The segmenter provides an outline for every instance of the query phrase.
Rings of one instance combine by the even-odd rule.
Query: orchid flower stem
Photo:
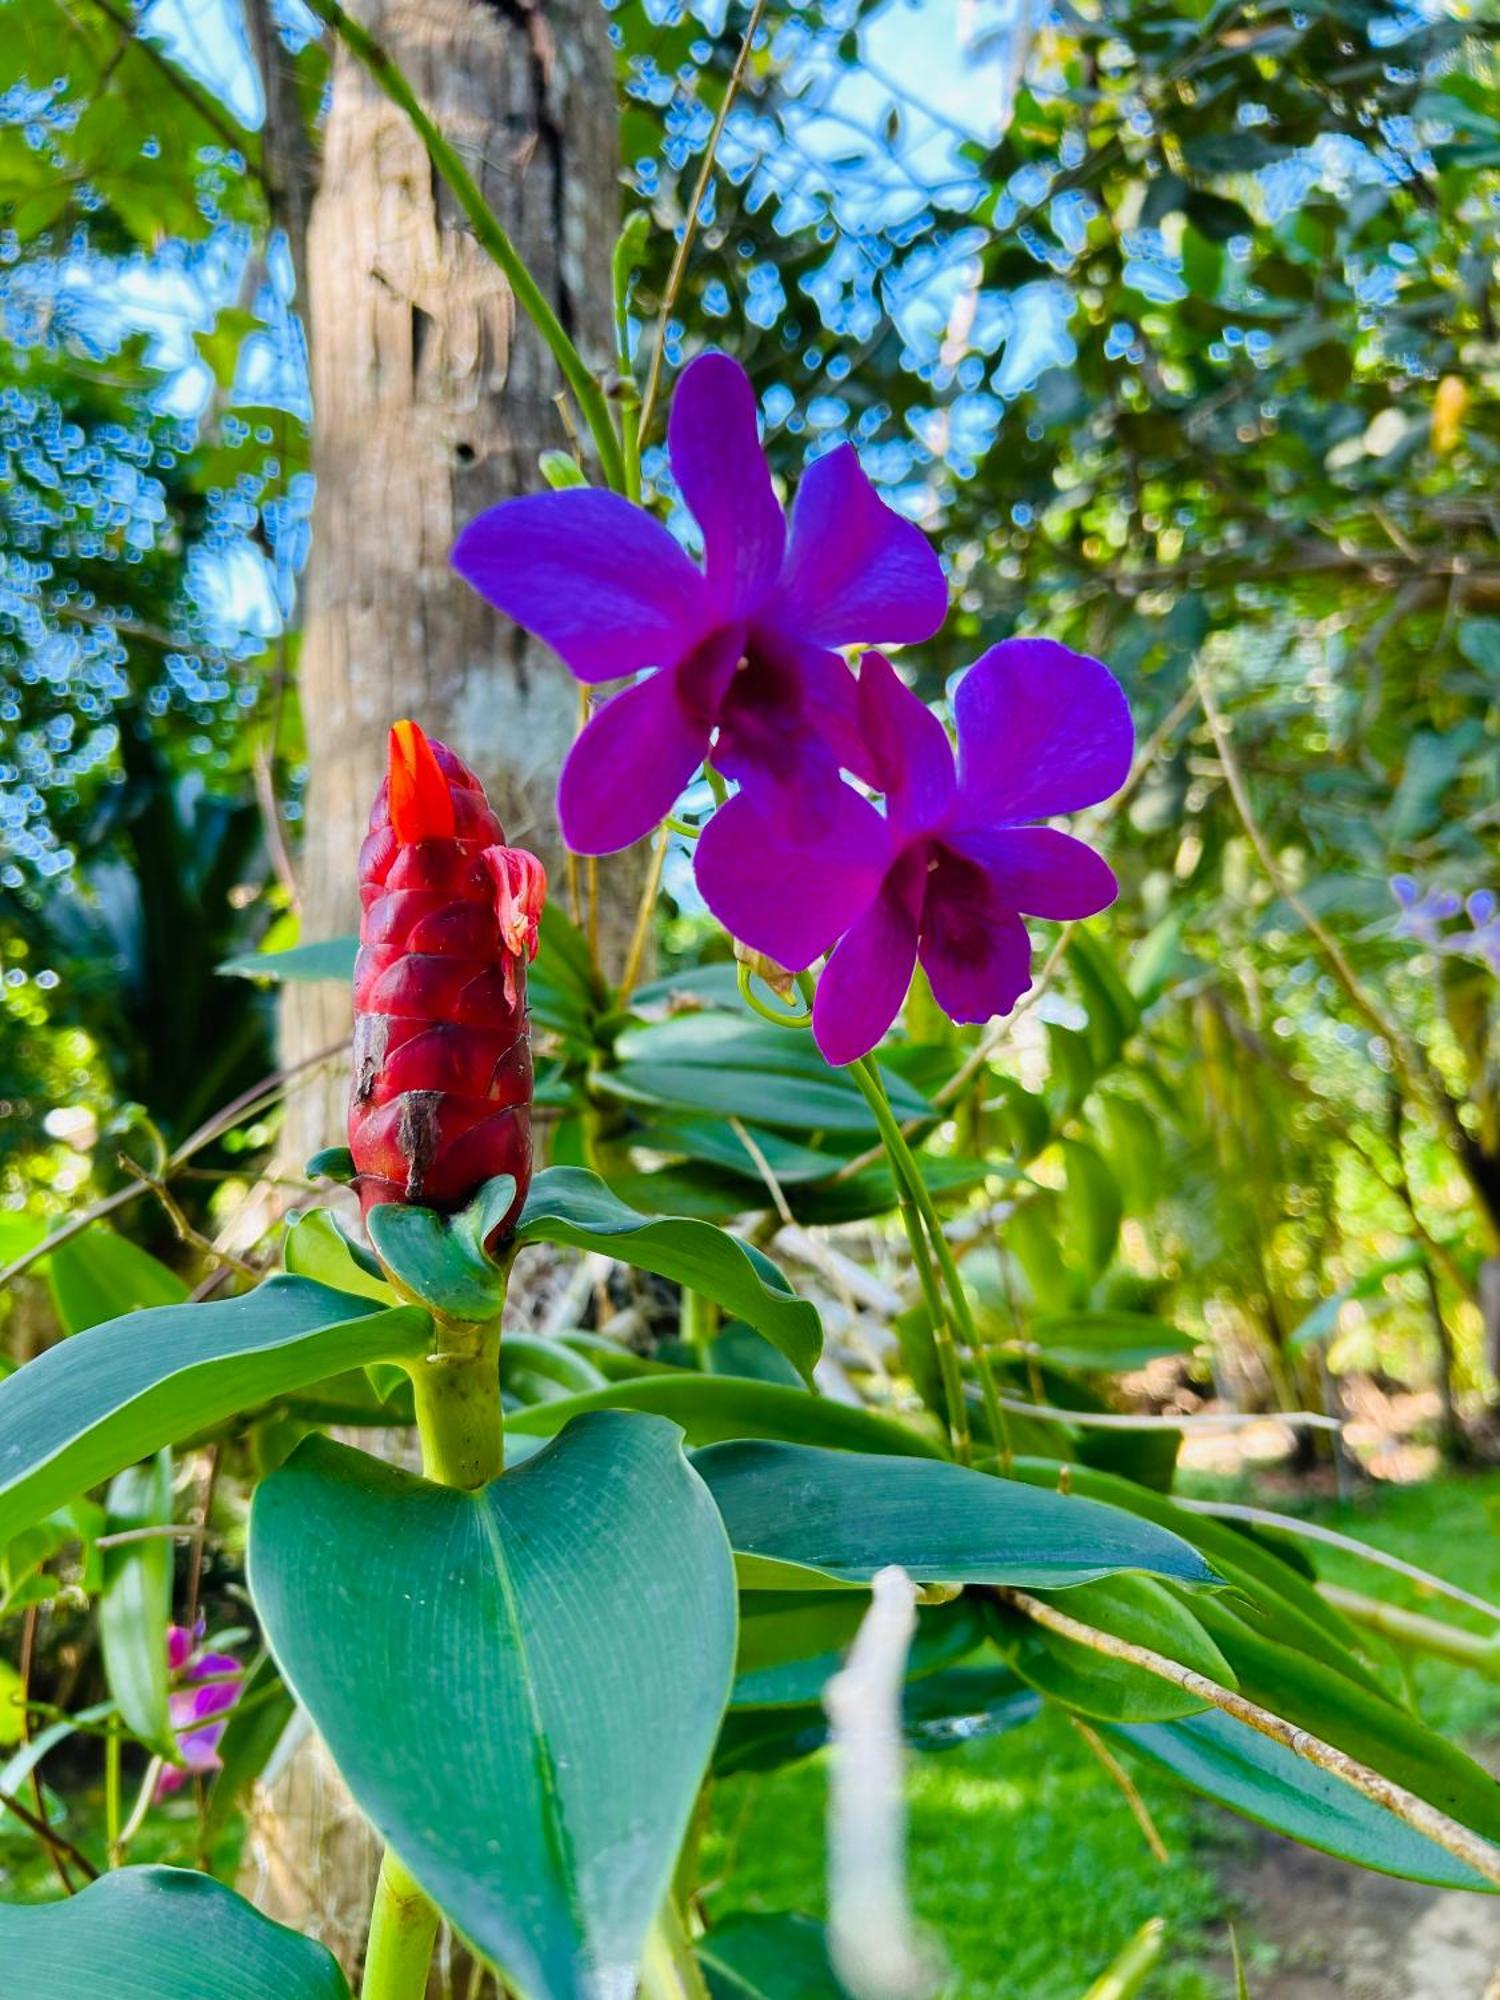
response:
[[[750,967],[742,961],[738,966],[737,981],[740,995],[753,1012],[774,1025],[794,1029],[808,1029],[811,1025],[812,1015],[810,1007],[799,1014],[778,1009],[760,998],[753,988],[753,975]]]
[[[370,1926],[361,1992],[363,2000],[424,2000],[439,1921],[438,1911],[389,1848],[381,1862]]]
[[[639,980],[648,944],[670,836],[665,824],[658,832],[643,885],[615,1003],[620,1010],[626,1006]]]
[[[956,1309],[942,1298],[932,1256],[943,1237],[918,1167],[891,1108],[877,1066],[866,1056],[849,1065],[849,1069],[871,1109],[892,1166],[902,1215],[932,1329],[935,1352],[943,1382],[950,1434],[959,1460],[968,1465],[972,1455],[965,1390],[954,1336]]]
[[[608,400],[600,382],[589,369],[546,296],[455,149],[425,111],[410,82],[382,45],[339,4],[339,0],[311,0],[313,12],[330,28],[387,97],[408,116],[432,163],[463,211],[480,246],[503,273],[520,308],[527,314],[553,355],[586,420],[608,485],[620,492],[626,489],[625,459]]]

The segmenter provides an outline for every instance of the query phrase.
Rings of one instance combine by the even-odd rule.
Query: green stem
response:
[[[649,1935],[642,1965],[640,1991],[643,2000],[708,2000],[707,1989],[683,1919],[669,1893]]]
[[[388,1848],[381,1863],[370,1924],[361,1994],[363,2000],[424,2000],[439,1920],[438,1911]]]
[[[948,1426],[957,1456],[965,1465],[971,1461],[971,1442],[964,1385],[952,1329],[953,1309],[943,1304],[930,1255],[943,1240],[919,1170],[892,1111],[878,1069],[868,1057],[847,1066],[869,1105],[892,1166],[902,1216],[932,1327],[933,1340],[947,1404]]]
[[[122,1749],[119,1716],[111,1716],[105,1746],[105,1808],[107,1865],[112,1869],[120,1863],[120,1840],[122,1824]]]
[[[1471,1669],[1493,1680],[1500,1680],[1500,1633],[1479,1634],[1332,1584],[1319,1583],[1319,1594],[1355,1623],[1377,1633],[1395,1645],[1437,1657]]]
[[[463,1490],[475,1490],[499,1476],[503,1467],[503,1439],[499,1379],[499,1322],[475,1331],[477,1345],[435,1351],[410,1368],[425,1477],[435,1482]]]
[[[407,115],[422,141],[430,159],[463,210],[480,245],[504,274],[520,307],[528,315],[555,358],[576,399],[591,432],[607,483],[618,492],[628,489],[624,455],[603,387],[588,367],[531,272],[454,148],[427,114],[407,78],[380,43],[335,0],[309,0],[313,10],[334,31],[387,97]]]
[[[489,1324],[455,1327],[437,1321],[437,1345],[424,1359],[409,1366],[426,1478],[460,1490],[474,1490],[499,1477],[503,1466],[503,1426],[499,1382],[499,1317]],[[424,2000],[439,1919],[438,1910],[388,1847],[383,1857],[370,1922],[361,2000]]]

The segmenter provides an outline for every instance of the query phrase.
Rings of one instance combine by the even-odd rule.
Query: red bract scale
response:
[[[535,955],[547,878],[539,860],[510,847],[475,775],[443,744],[430,741],[416,724],[403,720],[391,730],[388,775],[376,798],[358,862],[363,924],[354,981],[355,1025],[349,1139],[363,1211],[382,1203],[421,1204],[447,1213],[461,1207],[492,1177],[509,1173],[517,1183],[516,1201],[489,1238],[495,1244],[513,1227],[530,1182],[532,1074],[524,968]]]

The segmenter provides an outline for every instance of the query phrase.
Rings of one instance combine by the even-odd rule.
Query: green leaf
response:
[[[1039,1692],[1088,1717],[1111,1722],[1164,1722],[1203,1710],[1205,1703],[1143,1668],[1105,1656],[1041,1626],[1021,1612],[996,1607],[997,1643],[1014,1670]],[[1224,1658],[1192,1613],[1164,1586],[1147,1577],[1119,1575],[1070,1591],[1065,1608],[1068,1615],[1109,1634],[1148,1648],[1232,1688],[1235,1680]]]
[[[1224,1605],[1206,1601],[1200,1608],[1201,1619],[1235,1671],[1241,1692],[1260,1706],[1327,1741],[1500,1846],[1500,1788],[1485,1769],[1402,1706],[1371,1693],[1339,1670],[1338,1665],[1278,1645]]]
[[[870,1603],[865,1593],[843,1590],[828,1593],[799,1590],[784,1592],[751,1592],[742,1599],[736,1676],[731,1708],[799,1706],[817,1702],[828,1679],[839,1669]],[[908,1655],[904,1676],[909,1680],[956,1664],[985,1641],[985,1623],[976,1599],[963,1595],[947,1604],[919,1607],[917,1628]]]
[[[593,1080],[599,1089],[629,1102],[676,1107],[806,1131],[875,1133],[874,1119],[856,1084],[826,1064],[809,1037],[767,1024],[705,1011],[626,1031],[616,1043],[617,1068],[601,1070]],[[881,1070],[895,1113],[900,1120],[932,1118],[931,1105],[897,1075]]]
[[[241,954],[221,962],[216,970],[221,974],[283,982],[305,982],[332,980],[347,983],[352,980],[359,943],[357,936],[342,936],[308,943],[277,952]]]
[[[1252,1820],[1314,1848],[1380,1872],[1446,1887],[1495,1892],[1495,1886],[1345,1783],[1231,1717],[1214,1710],[1173,1723],[1119,1727],[1113,1733],[1195,1790]]]
[[[418,1307],[381,1311],[373,1303],[297,1277],[278,1275],[244,1296],[209,1303],[159,1307],[90,1329],[45,1351],[0,1383],[0,1544],[72,1496],[168,1444],[275,1397],[372,1361],[419,1357],[429,1344],[430,1320]]]
[[[390,1307],[399,1303],[397,1294],[381,1274],[377,1261],[347,1237],[330,1209],[316,1209],[290,1216],[285,1232],[283,1255],[287,1271],[344,1292],[367,1297]]]
[[[41,1905],[0,1904],[0,1951],[6,2000],[63,2000],[63,1996],[108,1995],[108,2000],[161,2000],[165,1994],[232,2000],[347,2000],[350,1992],[334,1959],[322,1945],[273,1923],[227,1887],[196,1871],[161,1867],[132,1867],[111,1871],[73,1897]]]
[[[98,1625],[106,1677],[111,1694],[127,1727],[152,1750],[165,1754],[176,1753],[168,1711],[167,1631],[171,1613],[173,1550],[169,1537],[152,1537],[105,1550],[103,1558],[103,1586],[98,1605]],[[163,1450],[150,1462],[128,1468],[112,1481],[106,1503],[106,1527],[109,1534],[170,1524],[172,1513],[172,1463],[170,1450]]]
[[[1080,1265],[1091,1282],[1101,1276],[1114,1254],[1123,1210],[1119,1188],[1108,1166],[1092,1146],[1077,1140],[1063,1140],[1060,1147],[1066,1172],[1066,1188],[1060,1199],[1066,1243],[1073,1261]]]
[[[1359,1681],[1366,1691],[1386,1699],[1382,1685],[1357,1656],[1358,1634],[1312,1587],[1306,1578],[1263,1544],[1219,1521],[1183,1510],[1169,1498],[1114,1474],[1074,1464],[1066,1469],[1072,1491],[1140,1515],[1192,1543],[1242,1599],[1243,1614],[1260,1631],[1315,1658],[1334,1658],[1345,1675]],[[1019,1457],[1013,1463],[1014,1477],[1055,1489],[1065,1468],[1054,1460]]]
[[[668,1371],[614,1381],[605,1389],[524,1410],[507,1418],[507,1431],[544,1437],[556,1434],[572,1416],[601,1408],[657,1413],[682,1427],[690,1445],[711,1445],[728,1439],[761,1438],[830,1445],[864,1453],[945,1458],[941,1444],[919,1431],[877,1413],[779,1385],[679,1371]]]
[[[51,1251],[48,1258],[49,1281],[57,1314],[68,1334],[73,1334],[144,1308],[180,1304],[188,1297],[188,1287],[173,1272],[133,1242],[116,1234],[105,1223],[96,1223]]]
[[[322,1439],[311,1439],[257,1491],[249,1540],[251,1589],[281,1669],[322,1734],[361,1808],[431,1897],[513,1985],[553,2000],[593,2000],[601,1991],[629,1991],[648,1928],[665,1893],[730,1688],[735,1640],[734,1577],[721,1525],[671,1426],[645,1417],[603,1413],[581,1419],[553,1444],[476,1494],[441,1487]]]
[[[716,1923],[697,1945],[697,1954],[711,2000],[836,2000],[844,1991],[831,1966],[824,1928],[811,1917],[791,1912],[761,1913],[737,1912]]]
[[[648,1217],[622,1203],[598,1176],[581,1167],[548,1169],[535,1177],[515,1236],[518,1244],[542,1241],[604,1254],[670,1279],[710,1299],[769,1339],[807,1379],[821,1349],[821,1328],[816,1308],[797,1296],[779,1269],[764,1253],[708,1223],[689,1217]]]
[[[407,1289],[444,1318],[466,1321],[488,1321],[498,1317],[505,1298],[506,1271],[485,1253],[484,1242],[515,1202],[516,1182],[511,1175],[500,1175],[487,1182],[465,1209],[450,1217],[422,1205],[378,1203],[365,1218],[371,1241],[383,1264]]]
[[[1150,1314],[1100,1309],[1037,1315],[1025,1331],[1043,1350],[1046,1361],[1060,1367],[1095,1372],[1123,1371],[1141,1368],[1154,1357],[1192,1354],[1199,1342]]]
[[[1188,1583],[1209,1584],[1220,1581],[1204,1559],[1182,1539],[1119,1510],[929,1459],[883,1457],[753,1440],[719,1444],[695,1453],[694,1464],[713,1492],[737,1554],[757,1557],[766,1567],[756,1575],[808,1571],[849,1583],[868,1583],[882,1567],[896,1562],[920,1582],[1004,1584],[1029,1589],[1064,1589],[1124,1570],[1150,1572]]]

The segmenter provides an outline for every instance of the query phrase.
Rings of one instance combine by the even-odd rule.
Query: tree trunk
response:
[[[387,725],[409,714],[478,769],[512,841],[536,850],[561,884],[553,787],[578,712],[575,685],[557,660],[493,614],[451,571],[448,555],[458,530],[485,506],[537,485],[537,453],[569,441],[554,399],[562,384],[553,361],[464,225],[409,124],[340,47],[307,246],[316,495],[299,680],[310,771],[301,859],[302,935],[307,941],[352,932],[358,919],[354,861],[384,764]],[[609,259],[617,220],[615,104],[605,11],[592,0],[363,0],[353,9],[383,44],[464,159],[588,361],[600,364],[610,353]],[[320,1937],[350,1966],[360,1955],[375,1849],[320,1746],[307,1743],[255,1805],[249,1860],[252,1890],[275,1917]],[[348,1040],[350,997],[335,984],[290,989],[284,1014],[284,1058],[293,1063]],[[290,1100],[283,1156],[292,1163],[343,1137],[348,1071],[338,1064]],[[628,908],[610,929],[629,930]]]
[[[489,609],[449,568],[456,532],[485,506],[538,485],[537,453],[568,441],[555,398],[562,384],[552,357],[517,311],[507,285],[470,236],[407,120],[340,48],[308,243],[316,497],[299,682],[310,768],[301,864],[304,939],[346,934],[357,925],[354,860],[384,763],[387,725],[409,714],[478,769],[513,843],[534,847],[561,883],[553,788],[576,719],[576,689],[559,661]],[[359,10],[463,157],[588,360],[601,363],[610,352],[609,256],[617,214],[615,106],[605,16],[595,0],[365,0]],[[330,985],[293,992],[285,1013],[285,1058],[294,1062],[342,1040],[351,1024],[347,994]],[[294,1099],[287,1158],[342,1139],[346,1082],[340,1071]]]

